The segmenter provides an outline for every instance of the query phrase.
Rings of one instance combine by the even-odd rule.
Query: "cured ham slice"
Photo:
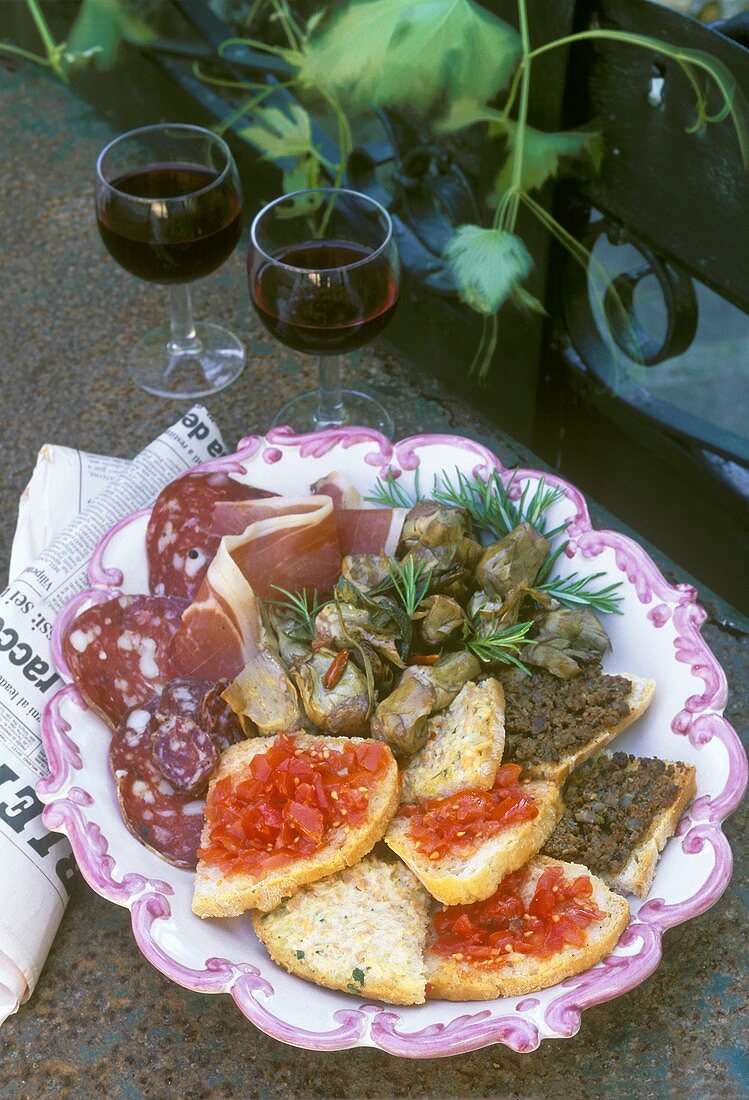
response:
[[[264,633],[256,598],[272,599],[278,595],[277,587],[293,590],[317,588],[320,592],[330,592],[340,573],[341,557],[331,499],[319,496],[220,503],[216,506],[212,531],[215,536],[221,535],[219,549],[210,565],[194,603],[187,609],[171,650],[180,675],[233,680],[250,659],[257,654]]]
[[[348,478],[334,470],[329,474],[315,482],[311,487],[311,493],[318,495],[327,495],[332,499],[334,508],[357,509],[364,507],[363,499],[359,491]]]
[[[180,675],[217,681],[222,679],[233,680],[246,663],[258,650],[263,631],[260,613],[254,591],[233,559],[226,544],[228,540],[222,539],[217,553],[210,564],[195,601],[185,611],[181,624],[172,641],[171,654],[173,662]]]
[[[382,554],[390,556],[395,555],[408,509],[351,509],[343,508],[334,510],[342,556],[356,554]]]
[[[150,591],[155,595],[194,599],[211,561],[217,552],[220,538],[211,531],[214,507],[219,501],[233,501],[272,497],[270,493],[241,483],[221,472],[198,472],[188,473],[167,485],[157,498],[149,522],[146,539]]]

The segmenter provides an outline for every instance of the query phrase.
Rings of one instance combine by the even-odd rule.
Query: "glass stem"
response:
[[[176,355],[194,353],[200,349],[200,342],[197,337],[193,319],[191,299],[188,284],[178,284],[170,287],[170,309],[171,339],[168,346],[170,353]]]
[[[316,425],[318,429],[340,426],[346,422],[346,413],[344,408],[341,387],[341,356],[320,356],[318,360],[319,383],[318,396],[318,407],[316,415]]]

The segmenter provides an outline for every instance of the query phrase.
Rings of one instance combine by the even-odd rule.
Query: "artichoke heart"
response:
[[[329,647],[340,649],[349,647],[352,642],[366,643],[367,647],[388,660],[398,667],[404,668],[396,643],[398,633],[396,623],[389,620],[385,612],[379,616],[387,625],[374,625],[372,612],[365,608],[360,608],[341,600],[322,607],[315,620],[315,641]]]
[[[243,669],[222,694],[222,698],[232,707],[246,729],[244,718],[249,718],[261,734],[296,731],[303,723],[296,691],[280,659],[270,649],[260,649],[245,665]]]
[[[531,588],[546,558],[551,544],[527,522],[522,522],[500,541],[491,544],[484,549],[476,567],[476,580],[487,593],[498,595],[504,599],[515,588],[523,584]]]
[[[420,605],[420,610],[425,612],[424,617],[420,623],[420,630],[422,639],[428,646],[441,646],[454,634],[462,628],[466,618],[465,614],[459,603],[451,597],[439,594],[425,598]]]
[[[293,661],[292,672],[307,716],[315,726],[332,734],[342,736],[365,736],[368,732],[370,705],[366,677],[351,659],[347,661],[339,680],[332,688],[324,687],[324,679],[337,655],[333,649],[319,648],[304,659]]]
[[[538,632],[532,641],[523,649],[523,659],[526,663],[543,668],[562,679],[569,679],[581,673],[583,663],[600,660],[610,645],[610,640],[604,628],[593,611],[587,608],[563,609],[548,612],[538,618]]]
[[[371,726],[372,736],[389,744],[394,753],[401,756],[414,753],[423,747],[428,736],[427,719],[433,713],[449,705],[467,682],[480,674],[481,666],[476,657],[469,652],[456,652],[445,655],[433,666],[411,666],[407,668],[395,690],[378,705]]]

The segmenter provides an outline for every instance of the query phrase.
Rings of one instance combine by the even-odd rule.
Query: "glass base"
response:
[[[377,430],[389,438],[393,438],[394,424],[392,417],[380,402],[365,392],[344,388],[341,391],[343,402],[344,419],[335,423],[318,420],[319,396],[317,390],[302,394],[289,401],[279,412],[274,419],[272,426],[289,425],[298,433],[312,432],[331,427],[339,427],[347,425],[368,427]]]
[[[245,352],[243,344],[231,332],[216,324],[200,322],[195,324],[196,341],[189,351],[175,351],[170,326],[161,326],[149,331],[139,340],[129,357],[129,375],[136,385],[150,393],[161,397],[193,399],[212,395],[227,387],[239,377],[245,365]]]

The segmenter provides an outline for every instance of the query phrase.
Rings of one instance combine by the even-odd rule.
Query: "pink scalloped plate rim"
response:
[[[535,1050],[543,1039],[572,1037],[580,1027],[582,1011],[632,990],[654,972],[661,958],[662,932],[705,911],[718,900],[730,880],[733,858],[720,824],[739,804],[747,785],[747,759],[737,735],[721,713],[727,694],[726,676],[700,633],[706,616],[691,585],[669,585],[647,553],[626,535],[592,528],[585,498],[576,488],[555,475],[532,470],[508,471],[490,450],[478,442],[454,435],[418,435],[395,443],[366,428],[331,429],[310,435],[296,435],[289,427],[242,439],[236,452],[200,467],[243,475],[249,465],[275,479],[284,462],[326,462],[328,471],[353,448],[365,449],[355,457],[368,477],[407,476],[423,468],[425,456],[457,451],[470,470],[485,475],[496,469],[506,482],[514,475],[517,492],[525,478],[540,478],[562,490],[571,507],[568,556],[584,561],[613,553],[613,568],[647,611],[647,623],[659,634],[668,623],[674,634],[672,661],[687,667],[691,690],[670,720],[670,732],[694,752],[719,751],[725,760],[725,779],[719,790],[698,797],[682,820],[672,844],[676,859],[712,857],[689,897],[651,897],[638,907],[615,952],[592,969],[540,994],[495,1002],[461,1004],[428,1002],[441,1018],[419,1027],[421,1010],[360,1002],[340,993],[341,1006],[328,1015],[329,1027],[314,1031],[286,1021],[274,1009],[273,965],[268,960],[268,973],[247,960],[209,956],[190,966],[166,949],[159,934],[173,919],[174,889],[167,880],[141,873],[136,866],[123,871],[110,850],[111,840],[94,819],[97,799],[86,788],[85,758],[76,739],[76,715],[88,711],[76,688],[67,684],[47,703],[42,719],[42,736],[51,771],[37,786],[47,827],[67,834],[84,878],[101,896],[130,909],[134,939],[151,965],[185,988],[204,993],[229,992],[242,1013],[258,1028],[282,1042],[314,1050],[338,1050],[366,1044],[400,1057],[427,1058],[455,1055],[499,1042],[520,1053]],[[119,522],[99,543],[89,563],[89,590],[74,597],[58,618],[54,649],[60,671],[66,675],[58,640],[61,628],[82,606],[119,593],[124,572],[104,563],[114,539],[145,514],[141,511]]]

